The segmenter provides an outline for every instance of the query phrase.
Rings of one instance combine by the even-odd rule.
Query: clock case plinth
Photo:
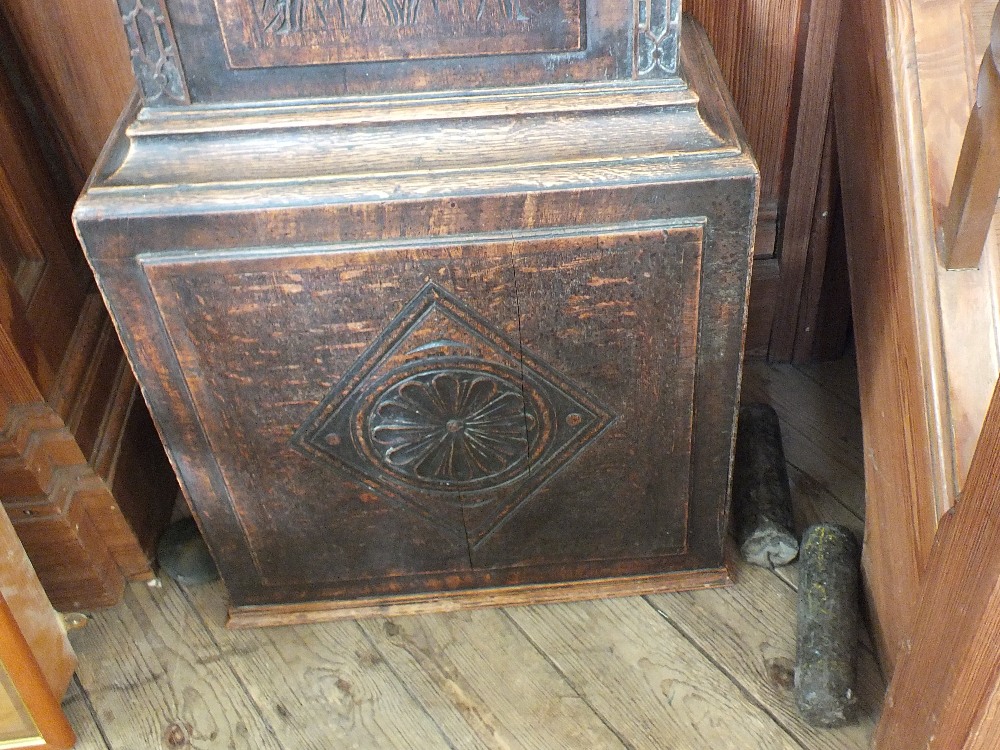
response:
[[[687,22],[675,75],[452,91],[402,91],[298,100],[230,101],[244,83],[215,87],[216,100],[197,101],[207,85],[185,56],[183,102],[136,100],[113,135],[75,211],[78,232],[185,493],[230,593],[232,624],[263,624],[696,588],[728,582],[725,532],[758,175],[705,35]],[[268,84],[282,97],[286,68]],[[525,431],[510,429],[517,414]]]

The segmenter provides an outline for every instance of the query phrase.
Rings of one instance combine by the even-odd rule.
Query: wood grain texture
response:
[[[921,266],[915,257],[912,198],[906,154],[909,130],[900,104],[915,96],[915,80],[906,77],[905,57],[913,52],[906,44],[906,21],[896,16],[904,4],[874,4],[846,1],[842,18],[835,84],[836,119],[857,349],[867,475],[866,533],[863,557],[867,588],[882,660],[890,669],[914,619],[921,569],[936,528],[938,499],[942,490],[940,456],[934,453],[932,425],[926,409],[930,375],[925,369],[919,319],[925,311],[915,303]],[[906,488],[906,502],[898,502],[900,488]]]
[[[874,728],[885,687],[871,651],[860,650],[857,689],[859,700],[858,722],[841,732],[833,733],[812,727],[802,719],[796,708],[791,684],[795,650],[796,622],[789,614],[795,607],[796,591],[772,572],[741,563],[737,569],[738,585],[725,590],[658,595],[646,598],[661,615],[715,662],[725,665],[727,672],[745,686],[755,701],[767,707],[778,723],[804,747],[814,750],[829,750],[864,747]],[[760,607],[758,602],[769,602],[767,607]]]
[[[623,748],[622,742],[583,698],[567,684],[545,653],[540,653],[503,611],[495,610],[392,620],[370,620],[360,625],[370,642],[394,668],[394,672],[436,722],[452,746],[489,748],[506,746],[542,749],[552,747],[580,747]]]
[[[781,421],[783,444],[793,486],[812,497],[833,496],[859,519],[864,518],[864,467],[860,448],[862,430],[860,410],[845,405],[843,401],[790,365],[775,365],[765,370],[757,367],[748,369],[744,378],[742,394],[743,401],[758,401],[771,404],[778,413]],[[808,394],[810,399],[803,401],[803,394]]]
[[[997,373],[997,266],[992,249],[978,270],[951,273],[939,265],[936,240],[942,209],[947,201],[968,112],[975,67],[967,7],[962,3],[891,2],[862,10],[868,19],[862,24],[856,12],[845,14],[838,57],[837,121],[858,357],[867,451],[869,519],[865,564],[869,589],[880,626],[885,661],[890,665],[912,622],[921,571],[940,515],[953,504],[962,486]],[[908,487],[906,503],[898,502],[899,487]],[[897,425],[908,425],[901,443]]]
[[[679,0],[654,0],[640,18],[637,5],[597,2],[585,6],[577,0],[499,2],[465,6],[459,3],[375,5],[345,1],[333,14],[324,3],[265,3],[254,5],[226,0],[167,0],[163,4],[170,16],[192,103],[205,103],[361,96],[436,91],[472,91],[503,87],[676,78],[680,12]]]
[[[975,99],[976,77],[980,60],[975,53],[969,2],[954,3],[937,0],[912,2],[913,45],[920,96],[907,101],[909,108],[919,106],[918,127],[922,127],[923,149],[913,144],[907,152],[915,164],[914,178],[923,184],[913,193],[917,216],[922,222],[914,239],[922,260],[918,301],[940,319],[940,344],[930,339],[926,345],[939,348],[944,362],[932,381],[932,407],[944,416],[944,423],[933,422],[935,431],[940,430],[935,450],[943,455],[945,485],[937,510],[938,516],[950,508],[963,486],[1000,367],[1000,252],[995,232],[989,239],[992,248],[984,254],[980,267],[960,273],[948,272],[941,263],[937,241],[940,236],[970,112]],[[928,185],[929,199],[923,191]]]
[[[829,217],[824,217],[822,210],[817,213],[815,232],[825,234],[828,238],[826,261],[817,304],[818,312],[816,318],[811,320],[806,316],[800,317],[800,330],[813,326],[811,355],[812,361],[821,362],[836,360],[844,356],[845,351],[851,350],[853,359],[853,334],[849,279],[842,200],[840,195],[839,168],[835,165],[833,171],[835,182],[835,198]],[[799,363],[805,364],[800,358]]]
[[[874,748],[922,747],[955,750],[970,747],[988,747],[987,741],[1000,735],[995,708],[1000,669],[995,640],[1000,623],[1000,561],[993,552],[1000,537],[1000,520],[996,489],[1000,476],[1000,389],[996,389],[960,503],[943,518],[928,561],[915,624],[901,656],[887,696],[884,714],[874,736]]]
[[[581,660],[597,659],[598,679],[579,690],[564,678],[565,658],[536,647],[511,620],[525,609],[485,610],[238,631],[223,630],[226,602],[221,583],[181,590],[177,605],[147,610],[138,641],[120,607],[93,614],[97,630],[72,633],[85,676],[100,671],[118,690],[91,693],[96,711],[82,719],[96,721],[109,742],[93,736],[94,726],[77,725],[75,712],[86,709],[87,694],[81,691],[66,708],[81,738],[79,750],[132,750],[146,735],[134,728],[162,724],[163,695],[176,695],[192,682],[192,673],[205,668],[197,659],[175,660],[169,673],[161,674],[158,661],[144,659],[146,632],[169,633],[160,618],[178,618],[177,632],[202,632],[185,618],[194,618],[219,645],[213,660],[237,677],[251,701],[234,706],[230,723],[268,721],[283,747],[393,747],[415,737],[408,746],[469,748],[556,747],[706,747],[690,738],[711,736],[722,749],[747,747],[746,720],[751,738],[788,736],[794,747],[859,750],[867,746],[866,726],[821,732],[804,728],[790,714],[786,659],[793,658],[795,565],[775,571],[746,571],[734,587],[651,598],[660,613],[636,598],[636,606],[615,610],[615,621],[592,632],[581,646],[575,639],[581,625],[592,619],[591,603],[562,604],[554,610],[576,612],[567,631],[556,617],[547,627],[564,632],[556,641]],[[673,707],[659,692],[659,676],[679,642],[683,669],[690,655],[720,678],[706,683],[728,697],[741,693],[753,711],[726,713],[717,705],[689,699],[695,710],[682,712],[677,688]],[[853,369],[849,362],[811,368],[808,380],[836,398],[850,398]],[[880,684],[868,641],[859,646],[863,692],[877,704]],[[814,501],[794,489],[795,502],[812,501],[808,512],[848,513],[829,492]],[[814,393],[800,379],[790,379],[784,388],[799,395],[788,400],[807,412]],[[753,362],[747,375],[769,371],[769,366]],[[604,674],[625,675],[625,682],[609,683]],[[834,434],[857,435],[831,425],[825,431]],[[620,685],[618,699],[599,697]],[[636,640],[625,649],[620,642],[637,632]],[[698,694],[700,676],[687,681]],[[122,654],[108,658],[112,642]],[[820,452],[825,441],[807,441]],[[773,736],[760,722],[772,722]],[[164,582],[172,602],[174,587]],[[531,608],[544,614],[549,606]]]
[[[809,4],[808,0],[735,0],[731,3],[712,0],[689,0],[684,7],[706,30],[738,112],[747,130],[748,140],[761,169],[762,207],[771,204],[783,215],[787,198],[788,159],[790,154],[790,143],[794,141],[794,118],[798,106],[794,83],[800,63],[801,47],[803,43],[803,15]]]
[[[783,223],[788,195],[788,165],[793,137],[796,102],[795,79],[800,66],[805,0],[737,0],[723,4],[712,0],[695,0],[685,3],[685,10],[703,26],[711,42],[735,105],[747,130],[747,137],[761,171],[761,202],[756,233],[753,273],[746,337],[746,352],[753,357],[767,357],[781,288],[779,284],[780,266],[776,255],[779,243],[779,225]]]
[[[771,357],[780,361],[792,360],[796,351],[796,336],[803,305],[803,292],[808,292],[805,307],[809,309],[808,294],[816,285],[807,283],[807,269],[811,243],[814,239],[825,246],[827,240],[813,235],[817,195],[823,180],[824,148],[827,138],[834,59],[841,13],[841,3],[837,0],[810,3],[801,67],[801,91],[797,110],[788,184],[788,196],[781,235],[779,240],[781,267],[781,295],[778,299],[769,351]],[[826,247],[819,247],[815,252],[823,254]],[[832,160],[826,160],[827,170],[832,167]],[[799,349],[803,352],[808,349],[804,343]],[[808,317],[816,318],[813,311]]]
[[[739,125],[702,32],[691,24],[683,51],[690,89],[673,80],[526,90],[511,88],[459,97],[444,90],[431,96],[128,113],[75,214],[101,286],[232,599],[234,623],[293,621],[297,605],[311,619],[327,608],[341,615],[548,596],[540,584],[552,584],[558,598],[723,581],[727,490],[757,179]]]
[[[56,136],[64,139],[67,173],[78,191],[95,162],[134,84],[120,19],[114,3],[103,0],[86,0],[75,2],[36,3],[29,0],[12,0],[4,4],[3,11],[21,53],[25,58],[32,83],[37,87]]]
[[[66,351],[89,280],[69,219],[69,206],[61,199],[48,173],[48,168],[6,71],[0,71],[0,225],[12,255],[5,264],[4,285],[11,299],[5,303],[4,321],[16,344],[22,360],[31,372],[39,390],[47,396],[53,386],[54,376]]]
[[[101,729],[90,708],[87,697],[80,686],[78,679],[74,678],[71,682],[61,704],[62,709],[71,725],[76,736],[76,744],[73,750],[112,750],[101,735]]]
[[[738,721],[745,743],[760,748],[798,748],[798,744],[785,731],[778,729],[753,701],[726,680],[720,680],[710,661],[642,599],[620,599],[595,602],[579,606],[559,605],[510,610],[510,616],[532,642],[550,656],[568,682],[599,712],[612,721],[615,731],[633,748],[659,748],[668,737],[673,747],[691,749],[726,744],[728,732],[726,726]]]
[[[775,258],[756,258],[753,264],[746,336],[746,355],[758,358],[766,358],[767,356],[778,292],[780,275],[779,261]]]
[[[433,719],[434,714],[413,697],[414,687],[407,681],[399,681],[397,659],[386,659],[355,622],[265,630],[226,631],[225,627],[224,591],[221,584],[193,587],[187,595],[222,654],[239,654],[239,659],[230,663],[234,672],[282,746],[323,750],[333,744],[339,747],[407,748],[414,747],[440,748],[466,746],[462,735],[449,742]]]
[[[996,11],[992,22],[991,43],[981,63],[977,84],[976,100],[970,115],[942,227],[942,261],[947,269],[965,269],[976,268],[980,265],[989,229],[992,222],[1000,189],[1000,173],[992,157],[1000,148],[1000,11]]]
[[[824,232],[822,200],[815,199],[834,181],[832,163],[823,160],[834,53],[840,8],[839,3],[822,3],[805,0],[734,0],[730,2],[694,1],[684,7],[706,27],[762,172],[762,199],[756,256],[781,258],[773,270],[757,264],[746,351],[778,361],[810,360],[817,329],[821,346],[826,344],[827,328],[817,328],[818,315],[828,307],[843,310],[850,304],[846,288],[830,285],[819,309],[819,280],[823,277],[828,239]],[[829,331],[831,358],[841,355],[846,338],[840,326]]]
[[[850,301],[845,254],[843,245],[842,216],[839,210],[839,177],[837,171],[834,122],[831,108],[827,121],[814,208],[806,258],[792,360],[798,363],[841,357],[849,335]]]
[[[700,571],[684,571],[646,576],[619,576],[615,578],[516,586],[495,589],[483,588],[465,592],[458,591],[395,597],[384,597],[367,604],[362,601],[339,602],[334,600],[290,605],[235,606],[231,608],[227,625],[236,628],[309,623],[340,619],[421,614],[487,607],[527,605],[533,603],[553,603],[619,596],[629,596],[673,590],[708,588],[727,585],[733,581],[727,568]]]
[[[5,412],[0,465],[0,494],[53,601],[61,608],[107,606],[121,593],[123,569],[130,576],[152,576],[147,553],[154,535],[165,523],[176,491],[164,458],[149,449],[152,427],[130,403],[135,382],[122,384],[125,359],[71,228],[69,203],[51,169],[51,143],[64,140],[40,129],[43,118],[31,84],[45,85],[43,72],[64,75],[79,83],[73,66],[83,60],[60,61],[52,56],[68,54],[74,42],[93,42],[80,36],[82,27],[52,29],[53,18],[62,13],[72,17],[80,8],[8,4],[3,9],[4,64],[0,76],[0,226],[4,234],[4,268],[0,270],[0,337],[7,394],[17,413]],[[95,118],[97,94],[82,111],[84,118]],[[9,40],[11,27],[19,43],[45,45],[21,49]],[[145,532],[141,544],[130,521]],[[97,150],[82,165],[89,170]],[[95,133],[92,140],[104,139],[106,130]],[[26,78],[26,70],[39,74],[33,79]],[[126,400],[119,397],[120,390],[129,390]],[[129,446],[121,450],[126,434]],[[96,79],[104,73],[89,71]]]
[[[234,674],[196,612],[189,608],[180,591],[168,581],[160,589],[137,583],[129,585],[122,605],[110,610],[74,636],[74,647],[93,656],[80,664],[78,675],[112,748],[156,747],[162,744],[246,747],[277,750],[282,747]],[[133,710],[136,704],[144,705],[141,713]]]

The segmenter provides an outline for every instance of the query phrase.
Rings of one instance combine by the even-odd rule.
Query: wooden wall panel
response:
[[[37,87],[47,115],[56,125],[53,135],[62,138],[67,174],[78,192],[96,160],[134,85],[126,42],[115,0],[77,0],[67,1],[5,0],[1,12],[6,16],[29,73],[32,84]]]
[[[24,361],[28,364],[43,395],[48,395],[67,347],[88,287],[93,283],[71,228],[69,210],[53,185],[47,167],[10,79],[0,69],[0,229],[11,252],[6,257],[4,276],[12,285],[6,306],[10,308],[8,329],[19,345]],[[15,323],[14,314],[21,319]]]
[[[906,95],[893,71],[901,70],[901,61],[887,55],[900,29],[889,26],[887,3],[845,0],[838,51],[834,97],[852,294],[866,458],[866,526],[863,561],[876,635],[883,661],[891,668],[910,631],[918,601],[920,573],[932,541],[937,520],[930,426],[925,412],[926,374],[922,368],[913,295],[917,269],[912,256],[911,200],[899,155],[905,130],[893,102]]]
[[[747,352],[755,357],[762,354],[774,360],[808,361],[816,350],[827,354],[832,348],[827,341],[815,341],[819,299],[836,311],[847,309],[846,289],[830,284],[822,294],[828,233],[816,232],[826,210],[819,185],[833,182],[833,161],[824,159],[834,52],[840,12],[840,0],[821,2],[814,0],[692,0],[684,6],[707,29],[763,176],[755,259],[776,258],[778,279],[770,278],[776,270],[769,265],[754,282],[756,294],[747,340]],[[838,324],[829,329],[841,344]]]
[[[53,602],[60,608],[89,608],[116,603],[124,588],[124,576],[149,579],[152,547],[167,522],[176,493],[176,485],[72,229],[70,215],[73,202],[129,95],[133,81],[119,15],[113,0],[38,3],[13,0],[0,8],[0,232],[3,236],[0,275],[0,343],[3,369],[21,378],[0,420],[0,496]]]
[[[761,208],[782,203],[787,181],[787,160],[795,110],[794,87],[799,51],[802,11],[810,0],[734,0],[730,2],[715,0],[688,0],[684,8],[704,26],[713,45],[719,63],[745,127],[750,144],[761,171]]]
[[[1000,352],[1000,247],[992,232],[979,269],[948,271],[941,262],[937,239],[971,105],[975,66],[968,4],[949,0],[882,0],[875,4],[849,0],[843,17],[835,87],[835,103],[865,438],[868,528],[864,556],[865,573],[885,663],[891,667],[910,634],[919,599],[920,583],[939,516],[952,507],[962,490],[997,375]]]
[[[1000,625],[1000,555],[995,554],[1000,540],[1000,419],[1000,389],[995,390],[960,504],[943,518],[929,560],[915,625],[901,656],[873,742],[874,749],[920,748],[928,750],[966,750],[995,748],[1000,740],[1000,716],[997,711],[1000,692],[1000,657],[996,640]]]

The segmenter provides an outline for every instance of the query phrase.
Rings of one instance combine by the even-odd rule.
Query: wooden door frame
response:
[[[1000,384],[997,384],[960,502],[942,518],[926,567],[915,625],[899,660],[873,740],[875,750],[895,750],[918,747],[939,750],[987,750],[1000,746],[1000,644],[996,641],[1000,628],[1000,475]]]

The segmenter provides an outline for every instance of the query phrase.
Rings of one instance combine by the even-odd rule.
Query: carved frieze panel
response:
[[[675,76],[677,72],[677,64],[679,53],[679,38],[681,18],[681,0],[636,0],[636,16],[634,46],[634,76],[638,78],[662,78]]]
[[[573,51],[582,48],[582,0],[215,0],[230,67],[252,68],[481,55]]]
[[[146,105],[187,104],[190,100],[170,20],[162,0],[117,0],[130,50],[132,66]]]

